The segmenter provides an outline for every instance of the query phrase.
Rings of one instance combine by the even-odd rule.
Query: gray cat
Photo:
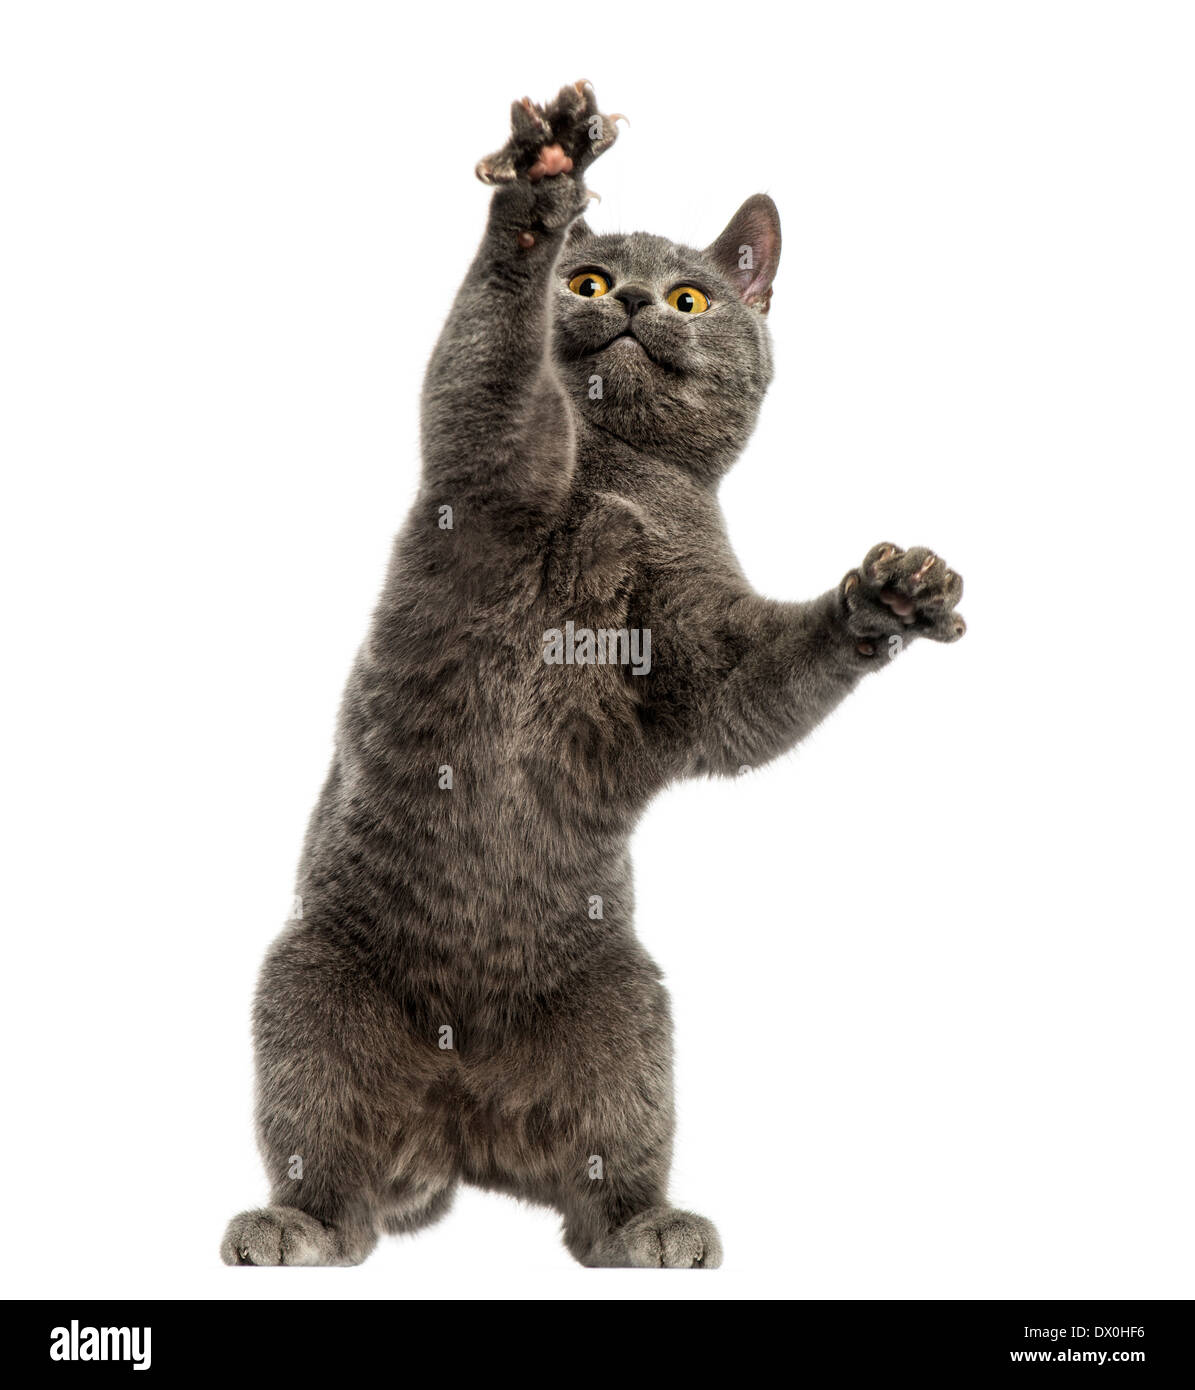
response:
[[[781,244],[777,209],[766,195],[751,196],[704,252],[646,234],[594,236],[584,224],[586,167],[615,141],[616,127],[581,81],[544,106],[515,102],[510,141],[476,171],[495,187],[484,237],[431,359],[423,392],[423,484],[397,543],[371,630],[348,681],[333,764],[310,824],[297,882],[303,910],[268,951],[255,1004],[259,1133],[273,1204],[232,1219],[221,1250],[229,1265],[352,1265],[366,1258],[381,1232],[411,1232],[442,1215],[461,1180],[557,1208],[567,1247],[585,1266],[716,1267],[721,1241],[709,1220],[667,1204],[673,1117],[669,1002],[658,971],[633,934],[629,837],[648,802],[673,780],[755,767],[791,748],[903,642],[959,638],[961,579],[928,549],[878,545],[836,587],[810,603],[780,603],[752,593],[728,544],[715,490],[750,435],[772,371],[766,320]]]

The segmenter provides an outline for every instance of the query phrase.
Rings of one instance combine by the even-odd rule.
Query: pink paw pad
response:
[[[558,143],[541,147],[537,160],[528,171],[529,181],[536,182],[541,178],[571,171],[574,163]]]

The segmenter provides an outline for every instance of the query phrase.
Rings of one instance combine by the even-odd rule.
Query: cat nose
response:
[[[651,303],[654,297],[650,289],[640,284],[630,283],[618,287],[614,292],[616,298],[625,305],[629,314],[633,316],[639,309]]]

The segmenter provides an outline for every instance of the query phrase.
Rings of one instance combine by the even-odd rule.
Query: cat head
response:
[[[593,235],[583,222],[575,223],[559,262],[554,307],[554,356],[579,413],[635,448],[674,461],[703,479],[716,480],[735,459],[750,435],[773,370],[766,320],[781,244],[778,213],[771,199],[759,193],[746,201],[713,244],[700,251],[649,234]]]

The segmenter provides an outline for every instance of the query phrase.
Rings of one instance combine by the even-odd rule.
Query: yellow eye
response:
[[[705,312],[709,307],[709,302],[706,296],[698,289],[692,286],[681,286],[671,291],[667,296],[667,303],[672,307],[680,312],[688,314],[699,314]]]
[[[608,293],[610,286],[605,277],[595,272],[587,271],[574,276],[569,282],[568,287],[570,291],[583,297],[592,298],[600,297]]]

